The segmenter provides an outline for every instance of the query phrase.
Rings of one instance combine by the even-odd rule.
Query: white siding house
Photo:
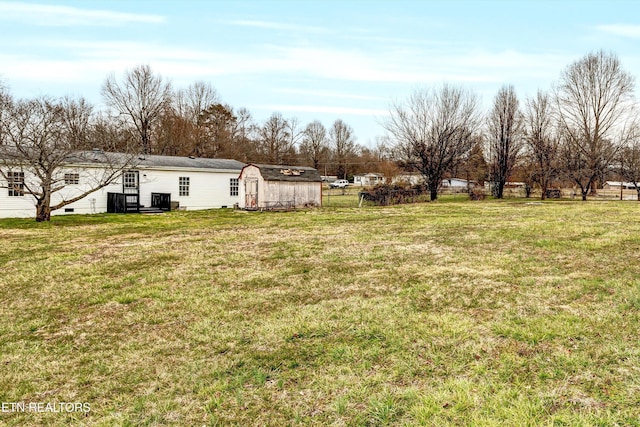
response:
[[[418,173],[405,173],[396,176],[393,180],[393,184],[398,184],[402,183],[412,185],[419,185],[425,183],[424,177]],[[458,190],[466,190],[470,184],[467,180],[459,178],[446,178],[441,181],[441,188],[445,189]]]
[[[373,186],[385,183],[385,178],[383,174],[377,173],[367,173],[365,174],[358,174],[353,177],[354,181],[354,185],[359,186]]]
[[[146,155],[135,160],[135,166],[122,173],[109,185],[91,193],[84,198],[51,213],[53,215],[74,213],[86,214],[113,211],[114,194],[135,203],[135,210],[131,205],[129,211],[137,211],[141,208],[155,206],[165,210],[169,208],[169,200],[174,207],[179,204],[180,209],[193,210],[226,207],[231,207],[239,202],[238,175],[244,164],[235,160]],[[95,161],[76,164],[70,164],[59,172],[60,177],[65,176],[65,187],[52,195],[52,205],[74,197],[93,187],[99,176],[103,175],[105,167],[96,155]],[[35,199],[29,194],[22,194],[6,182],[0,182],[0,217],[35,217]],[[26,181],[34,179],[26,169],[22,178]],[[167,206],[157,206],[159,201],[165,202]]]
[[[467,180],[458,178],[448,178],[442,180],[442,187],[444,188],[459,189],[466,189],[469,187],[469,183]]]
[[[425,183],[424,182],[424,178],[422,174],[416,173],[412,173],[408,172],[408,173],[399,174],[392,179],[392,184],[407,184],[413,186]]]
[[[615,189],[620,190],[622,186],[623,189],[635,190],[635,184],[632,182],[607,181],[605,181],[605,182],[602,188],[608,190]]]
[[[316,169],[308,167],[275,165],[249,164],[244,167],[239,175],[240,208],[247,209],[279,209],[318,206],[322,204],[322,178]]]

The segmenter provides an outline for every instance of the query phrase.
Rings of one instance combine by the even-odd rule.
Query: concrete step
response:
[[[141,214],[161,214],[166,212],[158,208],[150,207],[141,207],[140,206],[139,211]]]

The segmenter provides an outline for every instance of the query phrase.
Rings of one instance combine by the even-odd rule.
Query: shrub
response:
[[[372,190],[359,193],[359,197],[363,198],[364,200],[373,202],[374,204],[384,206],[398,204],[413,203],[423,201],[427,192],[425,186],[418,186],[410,187],[399,185],[390,185],[382,184],[373,188]]]
[[[474,185],[469,190],[469,195],[471,200],[476,201],[480,200],[484,200],[486,196],[484,188],[482,186]]]

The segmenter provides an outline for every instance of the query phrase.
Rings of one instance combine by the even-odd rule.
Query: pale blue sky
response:
[[[277,110],[287,117],[297,117],[302,125],[318,118],[328,127],[338,117],[354,127],[358,143],[372,146],[377,135],[385,134],[380,125],[392,101],[405,99],[414,89],[447,83],[464,85],[477,93],[486,107],[502,84],[513,84],[521,98],[534,94],[539,89],[549,89],[567,65],[589,52],[601,49],[617,53],[626,69],[640,78],[640,1],[348,1],[167,1],[62,1],[18,2],[0,0],[0,77],[16,97],[82,95],[101,108],[100,87],[109,73],[119,76],[137,64],[150,64],[154,71],[173,82],[176,89],[201,79],[215,86],[222,101],[236,108],[247,107],[260,122]]]

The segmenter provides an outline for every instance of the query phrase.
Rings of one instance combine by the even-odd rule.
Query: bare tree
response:
[[[9,92],[7,87],[0,81],[0,147],[6,143],[6,126],[10,109],[12,104],[13,100]]]
[[[176,106],[167,103],[161,113],[155,127],[153,153],[160,155],[170,155],[179,156],[196,155],[200,156],[200,153],[194,153],[194,146],[197,146],[200,141],[200,135],[197,124],[182,114]]]
[[[201,157],[214,157],[219,150],[214,149],[217,142],[210,140],[209,123],[205,123],[206,111],[214,106],[221,106],[217,93],[211,84],[201,81],[197,81],[185,89],[178,91],[175,96],[175,101],[172,106],[172,115],[168,116],[170,133],[175,133],[176,128],[182,131],[179,135],[174,136],[175,141],[172,145],[179,145],[183,155],[193,155]]]
[[[243,107],[234,112],[236,119],[233,124],[234,145],[237,155],[231,158],[245,162],[254,161],[258,156],[258,145],[255,136],[257,133],[257,127],[249,110]]]
[[[258,139],[260,152],[264,161],[273,164],[281,164],[292,147],[290,131],[291,132],[289,121],[284,118],[281,113],[275,112],[267,119],[263,125],[258,128]]]
[[[298,148],[304,136],[304,130],[300,128],[299,121],[297,117],[292,117],[287,120],[287,122],[289,139],[288,148],[285,159],[285,163],[292,165],[298,163]]]
[[[471,148],[479,123],[477,98],[471,93],[459,87],[453,87],[446,84],[436,89],[415,91],[404,104],[395,104],[391,107],[389,119],[384,125],[395,141],[398,155],[406,165],[419,171],[423,176],[429,188],[431,200],[436,200],[445,173],[454,169]]]
[[[624,181],[631,183],[637,193],[637,200],[640,201],[640,125],[636,122],[625,130],[625,143],[620,151],[619,158],[619,174],[622,181],[620,184],[624,187]]]
[[[558,111],[561,140],[561,160],[567,177],[580,187],[582,200],[587,200],[587,196],[593,188],[598,178],[606,174],[619,150],[621,142],[619,131],[632,100],[634,88],[634,77],[622,69],[620,62],[616,55],[600,51],[588,55],[570,65],[562,72],[560,81],[555,91],[555,99]]]
[[[120,114],[129,118],[140,139],[142,154],[148,154],[152,153],[152,129],[169,102],[171,97],[171,85],[161,77],[154,74],[149,65],[140,65],[126,72],[122,82],[118,83],[114,75],[110,75],[102,86],[102,95],[107,105],[113,108]]]
[[[332,146],[334,159],[337,166],[337,174],[338,178],[347,179],[347,169],[346,171],[347,160],[354,154],[356,149],[355,140],[353,133],[353,129],[341,119],[334,120],[334,122],[329,132],[329,136]]]
[[[136,135],[128,127],[124,117],[110,117],[102,113],[98,113],[93,116],[91,131],[89,138],[92,143],[92,147],[107,152],[118,152],[127,153],[136,151],[137,143]]]
[[[544,200],[552,182],[557,179],[558,169],[558,139],[554,127],[553,105],[550,96],[546,93],[539,91],[534,99],[527,99],[524,117],[524,138],[526,146],[527,170],[532,180],[539,185],[541,192],[541,199]]]
[[[110,156],[101,153],[98,160],[94,151],[88,151],[90,124],[92,108],[86,101],[67,98],[60,100],[53,100],[46,98],[13,102],[2,122],[2,127],[6,134],[6,143],[0,149],[0,176],[4,181],[10,196],[31,196],[35,199],[36,221],[49,221],[52,212],[85,197],[89,194],[111,183],[130,162],[132,158],[124,155]],[[80,164],[90,164],[100,162],[100,167],[90,167],[91,173],[84,174],[82,186],[77,186],[73,192],[62,192],[68,185],[79,184],[80,174],[71,169]],[[52,198],[55,193],[59,193],[55,203]]]
[[[230,106],[217,103],[211,105],[202,112],[199,119],[200,125],[202,130],[201,137],[195,147],[194,155],[203,155],[209,157],[237,157],[241,155],[242,147],[236,143],[237,121],[238,119],[233,110]]]
[[[522,116],[519,109],[519,103],[513,85],[501,87],[495,98],[493,106],[489,116],[489,133],[488,138],[491,168],[492,192],[495,197],[503,198],[505,185],[515,166],[522,147]]]
[[[211,84],[203,81],[197,81],[185,89],[181,90],[176,93],[176,106],[178,113],[194,123],[197,123],[201,117],[201,114],[209,107],[220,102],[217,92]]]
[[[315,120],[307,125],[303,133],[303,137],[300,149],[302,155],[305,159],[310,161],[315,169],[319,168],[321,162],[325,161],[328,155],[329,149],[326,127],[319,121]]]

